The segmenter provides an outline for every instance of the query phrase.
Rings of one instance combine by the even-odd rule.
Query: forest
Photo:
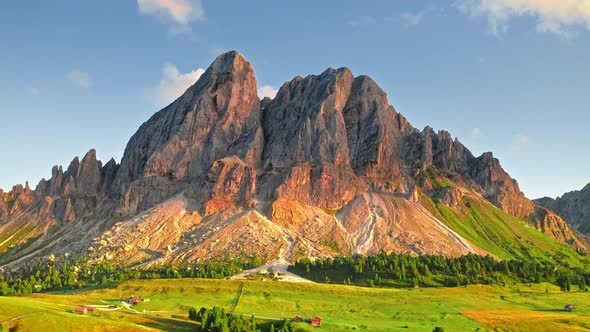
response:
[[[67,260],[60,265],[50,261],[19,270],[15,272],[6,272],[0,275],[0,295],[24,295],[38,292],[94,286],[108,286],[132,279],[199,278],[220,279],[232,276],[239,273],[244,269],[252,268],[264,264],[258,256],[252,256],[239,259],[219,259],[214,261],[186,264],[170,264],[160,265],[144,268],[130,268],[122,267],[106,262],[92,262],[82,259],[71,261]]]
[[[505,285],[509,282],[528,283],[548,282],[558,285],[563,291],[570,291],[573,284],[578,285],[579,289],[585,291],[590,280],[590,272],[563,266],[557,266],[545,263],[510,260],[497,260],[489,256],[482,256],[470,254],[454,258],[428,255],[412,256],[407,254],[382,253],[370,256],[340,257],[310,260],[305,257],[289,267],[289,271],[316,282],[329,283],[337,283],[351,285],[391,287],[403,288],[414,287],[454,287],[475,284],[494,284]]]
[[[244,315],[228,313],[222,308],[216,307],[209,309],[203,307],[198,311],[192,306],[189,310],[189,319],[199,322],[201,325],[198,331],[209,332],[222,332],[226,331],[239,332],[256,332],[260,331],[271,332],[293,332],[294,330],[292,322],[286,320],[276,321],[266,321],[261,323],[253,316],[246,318]]]

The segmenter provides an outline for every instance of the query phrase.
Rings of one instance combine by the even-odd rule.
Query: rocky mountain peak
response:
[[[310,162],[319,164],[328,163],[337,163],[344,166],[349,164],[349,153],[345,143],[346,137],[346,130],[342,112],[350,94],[353,78],[351,71],[345,68],[335,69],[329,68],[319,75],[311,75],[304,78],[298,77],[284,84],[279,90],[275,98],[264,108],[263,123],[266,144],[264,154],[264,168],[285,167],[300,163]]]
[[[41,181],[34,193],[21,186],[1,195],[5,205],[0,204],[0,218],[26,212],[26,219],[39,223],[38,235],[57,224],[55,234],[62,234],[58,227],[71,224],[85,240],[79,242],[73,235],[69,242],[89,249],[97,234],[86,234],[86,230],[109,229],[117,222],[128,231],[117,235],[117,231],[103,233],[104,241],[93,245],[103,250],[110,248],[131,259],[150,259],[149,254],[174,245],[192,247],[181,259],[204,258],[233,247],[235,243],[246,246],[264,241],[263,245],[280,246],[282,239],[292,242],[289,250],[311,253],[323,252],[322,243],[334,243],[342,252],[361,253],[392,251],[455,255],[468,252],[484,253],[478,248],[460,249],[450,237],[439,247],[439,240],[447,234],[432,222],[436,219],[421,202],[427,197],[463,214],[466,199],[491,203],[516,217],[529,217],[529,223],[562,242],[577,244],[576,237],[558,217],[538,208],[521,193],[517,182],[508,175],[490,152],[476,157],[446,130],[436,131],[429,127],[417,131],[389,102],[387,95],[372,78],[364,75],[355,77],[348,68],[329,68],[318,75],[298,76],[283,84],[274,98],[259,99],[256,76],[250,63],[239,52],[231,51],[218,56],[200,78],[181,96],[147,120],[129,140],[120,164],[113,159],[102,165],[93,148],[80,160],[76,157],[65,171],[60,167],[53,167],[51,179]],[[135,237],[137,231],[141,233],[149,250],[127,249],[129,237]],[[110,245],[107,240],[119,243],[119,247]]]
[[[150,118],[133,136],[127,146],[113,186],[113,191],[124,198],[123,206],[127,212],[147,207],[186,188],[181,184],[192,185],[200,189],[210,168],[215,161],[230,156],[234,156],[251,165],[258,165],[262,151],[262,138],[260,103],[257,92],[257,81],[251,65],[238,52],[232,51],[218,56],[198,81],[174,102]]]

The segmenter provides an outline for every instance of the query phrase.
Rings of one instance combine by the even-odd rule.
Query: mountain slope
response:
[[[535,200],[536,203],[562,216],[573,228],[586,235],[590,235],[590,184],[578,191],[572,191],[554,199],[553,198],[545,197]]]
[[[384,91],[368,76],[354,77],[349,68],[328,69],[321,74],[295,78],[281,87],[274,99],[259,100],[255,75],[251,65],[237,51],[219,55],[195,84],[171,104],[151,117],[130,139],[120,165],[112,160],[103,166],[92,149],[80,162],[77,157],[65,171],[55,166],[50,180],[42,180],[36,189],[16,187],[9,193],[1,193],[0,230],[7,236],[0,249],[10,249],[0,256],[0,265],[15,267],[51,256],[59,259],[84,256],[126,264],[148,264],[259,254],[267,259],[375,253],[385,251],[452,256],[474,253],[499,257],[540,257],[539,251],[528,256],[529,248],[522,243],[534,243],[550,254],[569,250],[548,236],[579,249],[583,244],[562,220],[527,199],[491,153],[476,157],[448,132],[416,129],[390,105]],[[481,222],[487,224],[486,237],[479,234]],[[545,234],[530,232],[524,220]],[[469,209],[466,204],[479,206],[479,210]]]

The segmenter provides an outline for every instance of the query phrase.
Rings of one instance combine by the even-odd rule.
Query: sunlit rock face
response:
[[[491,153],[476,157],[447,131],[418,130],[390,105],[385,93],[369,76],[355,76],[348,68],[328,69],[321,74],[295,78],[283,84],[274,98],[258,99],[256,76],[251,65],[239,52],[232,51],[219,56],[199,79],[180,97],[146,121],[130,139],[120,164],[112,160],[102,165],[93,149],[81,159],[75,158],[67,169],[55,166],[50,179],[41,181],[35,190],[18,185],[9,193],[0,192],[0,231],[11,232],[24,227],[30,230],[19,242],[31,241],[27,247],[0,256],[0,263],[18,265],[49,254],[88,255],[97,259],[122,259],[120,263],[179,261],[264,252],[265,256],[286,258],[388,251],[455,256],[467,253],[487,254],[482,249],[457,236],[421,205],[423,195],[459,211],[464,194],[487,201],[517,217],[525,217],[534,227],[563,242],[579,246],[576,236],[561,219],[529,201]],[[441,185],[436,178],[446,179],[452,183]]]

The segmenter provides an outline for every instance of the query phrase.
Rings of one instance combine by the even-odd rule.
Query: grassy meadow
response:
[[[555,286],[548,284],[514,285],[505,287],[481,285],[455,288],[395,289],[372,288],[338,285],[198,279],[131,280],[113,288],[62,292],[16,297],[0,297],[0,317],[4,331],[111,331],[115,330],[138,331],[198,331],[198,324],[187,320],[187,312],[190,307],[207,307],[220,306],[230,311],[264,319],[290,318],[299,315],[303,317],[321,316],[325,319],[321,331],[432,331],[437,325],[448,331],[584,331],[590,329],[590,294],[580,292],[562,292]],[[133,295],[151,299],[130,308],[108,309],[110,304],[120,304],[119,298]],[[103,310],[83,316],[72,312],[76,305],[104,306]],[[564,312],[563,305],[573,303],[579,308],[573,313]],[[309,324],[299,323],[296,327],[301,331],[316,331]],[[242,282],[244,291],[239,297]]]

